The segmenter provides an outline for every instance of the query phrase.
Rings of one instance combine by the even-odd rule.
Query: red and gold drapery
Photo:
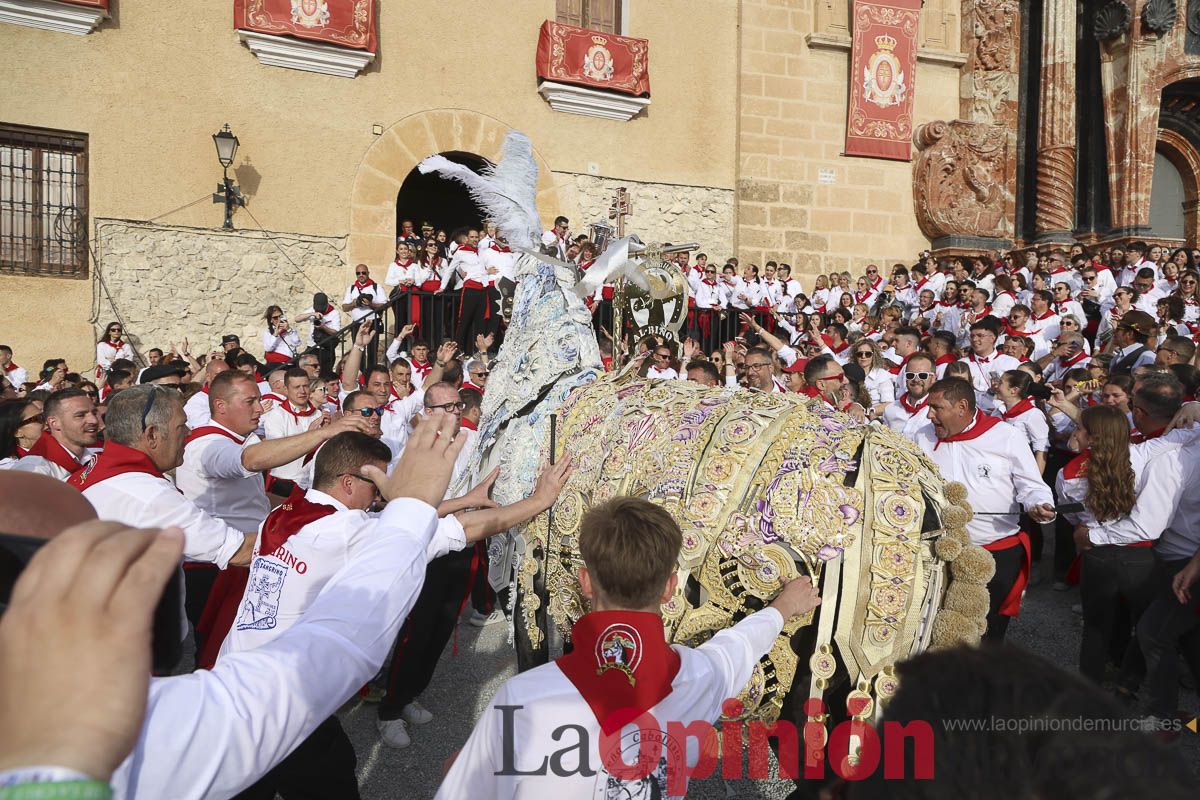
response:
[[[845,154],[908,161],[911,157],[918,26],[921,0],[855,0],[853,17],[850,91],[845,149]]]
[[[235,28],[266,34],[287,36],[377,53],[376,0],[234,0]]]
[[[637,96],[650,96],[648,68],[648,40],[610,34],[563,24],[548,20],[541,26],[536,55],[536,69],[540,79],[579,85]]]

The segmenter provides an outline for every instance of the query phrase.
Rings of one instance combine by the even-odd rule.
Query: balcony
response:
[[[630,120],[651,104],[648,68],[648,40],[609,34],[547,20],[540,28],[536,58],[539,93],[553,110],[622,121]]]

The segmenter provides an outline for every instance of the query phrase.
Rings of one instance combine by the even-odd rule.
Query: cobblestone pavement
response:
[[[446,648],[432,683],[420,702],[436,715],[431,723],[412,729],[413,745],[401,751],[382,745],[375,730],[375,707],[354,700],[342,712],[343,723],[359,754],[359,774],[364,800],[422,800],[433,797],[439,782],[444,760],[462,745],[474,722],[501,683],[515,672],[515,656],[506,642],[506,627],[499,623],[480,630],[465,623],[465,616],[458,629],[457,653],[452,656],[453,642]],[[1022,614],[1009,628],[1009,640],[1031,650],[1068,669],[1075,669],[1081,629],[1080,617],[1070,608],[1078,601],[1078,591],[1054,592],[1048,582],[1033,586],[1027,594]],[[794,786],[777,780],[740,780],[727,782],[712,778],[692,783],[688,798],[785,798]],[[1175,746],[1200,777],[1200,736],[1186,731]],[[1180,704],[1191,713],[1200,713],[1200,705],[1194,692],[1184,692]]]

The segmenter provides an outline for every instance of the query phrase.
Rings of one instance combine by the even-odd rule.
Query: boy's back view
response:
[[[677,561],[683,535],[668,512],[642,499],[618,498],[590,510],[581,524],[580,549],[585,565],[580,571],[581,590],[593,609],[574,625],[571,652],[554,662],[518,675],[504,683],[484,712],[437,794],[437,798],[569,798],[668,797],[668,769],[683,765],[681,743],[666,736],[667,723],[715,722],[725,699],[737,696],[749,679],[754,665],[770,648],[787,618],[808,612],[821,601],[807,577],[788,584],[765,610],[753,614],[696,649],[666,645],[659,609],[675,592]],[[694,766],[699,753],[696,740],[690,737],[686,763]],[[657,752],[657,763],[632,766]],[[654,717],[634,724],[633,719],[646,710]]]

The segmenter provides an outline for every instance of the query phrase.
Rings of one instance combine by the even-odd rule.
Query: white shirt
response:
[[[327,327],[336,331],[340,329],[340,315],[335,306],[331,303],[326,312],[320,313],[316,312],[315,309],[308,309],[307,313],[314,315],[310,317],[311,327],[307,342],[308,347],[315,346],[316,342],[314,337],[317,330],[322,327]]]
[[[712,309],[723,307],[724,303],[724,293],[720,285],[714,282],[711,286],[703,281],[698,281],[693,294],[697,308]]]
[[[304,433],[308,431],[310,425],[321,416],[321,410],[310,404],[308,410],[301,414],[290,408],[290,403],[280,403],[262,415],[261,422],[265,435],[265,439],[277,439]],[[302,456],[286,464],[272,469],[268,472],[277,479],[296,481],[303,471],[304,456]]]
[[[928,397],[918,401],[916,413],[910,413],[900,401],[899,397],[885,408],[881,417],[884,424],[896,433],[902,433],[915,421],[919,424],[924,424],[928,417]],[[908,397],[905,393],[902,397]]]
[[[489,703],[435,796],[437,800],[521,798],[552,798],[556,800],[591,800],[595,797],[641,797],[622,786],[605,771],[600,753],[600,726],[589,705],[555,662],[519,674],[505,682]],[[669,723],[713,722],[719,717],[723,700],[738,695],[749,679],[755,663],[766,653],[782,628],[783,618],[777,610],[768,608],[751,615],[694,649],[673,645],[681,660],[669,694],[649,711],[665,730]],[[578,756],[567,756],[562,763],[569,776],[561,777],[547,770],[547,775],[498,775],[504,768],[505,713],[509,713],[516,772],[536,771],[549,756],[564,749],[564,743],[553,738],[554,731],[566,722],[584,729],[590,751],[587,758],[595,774],[580,775]],[[688,740],[686,762],[694,766],[698,756],[698,741]],[[650,779],[666,778],[662,764]],[[522,706],[518,710],[503,712],[500,706]],[[626,737],[635,729],[629,725]]]
[[[64,482],[68,480],[73,473],[68,471],[53,461],[38,455],[26,455],[16,460],[9,468],[14,471],[29,472],[44,475]],[[61,447],[66,456],[84,466],[90,463],[93,459],[93,454],[86,450],[82,456],[76,456],[55,439],[54,446]]]
[[[1087,368],[1091,360],[1083,350],[1078,355],[1084,356],[1078,360],[1070,359],[1066,362],[1061,358],[1054,358],[1045,368],[1043,374],[1045,383],[1061,381],[1069,370],[1080,368]]]
[[[1162,532],[1155,549],[1158,555],[1165,560],[1174,561],[1191,558],[1200,548],[1200,492],[1194,490],[1200,480],[1200,447],[1193,444],[1178,451],[1176,460],[1166,459],[1178,475],[1171,474],[1161,487],[1153,487],[1156,492],[1166,490],[1171,492],[1170,502],[1161,504],[1173,511],[1168,527]],[[1173,438],[1177,432],[1173,431],[1164,438]]]
[[[646,377],[660,379],[678,379],[680,374],[674,369],[669,367],[665,369],[661,370],[655,367],[651,366],[647,371]]]
[[[241,531],[250,532],[256,531],[270,510],[261,473],[246,469],[241,461],[244,449],[258,443],[260,439],[253,433],[243,439],[218,422],[210,421],[209,425],[227,431],[235,440],[216,432],[193,439],[185,445],[183,463],[176,471],[176,480],[180,490],[200,508]]]
[[[973,439],[939,442],[932,424],[928,423],[913,431],[915,441],[938,466],[943,477],[949,481],[959,481],[966,486],[970,505],[975,514],[966,525],[972,544],[983,545],[1018,533],[1021,507],[1029,508],[1042,503],[1053,504],[1053,498],[1049,488],[1043,481],[1027,441],[1021,432],[1004,422],[997,422],[987,431]],[[978,412],[975,420],[966,428],[968,432],[979,422]]]
[[[354,304],[349,313],[353,322],[360,321],[375,314],[375,309],[371,307],[364,307],[357,305],[359,298],[364,296],[369,298],[372,305],[381,303],[386,299],[386,295],[381,287],[372,280],[367,286],[360,286],[357,282],[352,284],[347,288],[343,300],[343,305]]]
[[[300,353],[301,347],[299,334],[293,328],[289,328],[282,336],[277,336],[268,329],[263,331],[261,337],[265,355],[271,353],[278,353],[291,359]]]
[[[105,372],[109,370],[113,361],[120,358],[130,360],[134,360],[134,355],[131,347],[128,342],[122,341],[120,345],[115,348],[105,341],[97,342],[96,349],[96,362],[98,367]]]
[[[402,452],[412,430],[411,421],[414,416],[422,411],[425,393],[422,388],[416,388],[407,397],[394,400],[386,404],[385,411],[380,420],[383,441],[396,457]]]
[[[1004,417],[1003,406],[997,406],[997,413],[1004,421],[1020,430],[1025,437],[1033,453],[1045,452],[1049,450],[1049,424],[1044,413],[1035,405],[1014,417],[1008,418]]]
[[[866,374],[865,386],[870,396],[873,405],[893,402],[896,398],[896,384],[894,376],[887,370],[882,368],[873,368]]]
[[[220,649],[219,660],[230,654],[260,647],[294,627],[336,573],[352,562],[367,540],[377,536],[381,523],[379,517],[362,510],[352,510],[328,494],[310,488],[305,495],[309,501],[334,508],[335,512],[305,525],[270,556],[261,555],[261,525],[253,553],[247,585],[234,623]],[[466,546],[465,532],[455,516],[451,515],[438,520],[438,527],[427,546],[426,556],[429,560]]]
[[[493,285],[503,278],[510,280],[515,280],[515,263],[518,255],[507,249],[503,250],[493,245],[485,249],[479,249],[479,256],[484,272],[487,276],[487,285]]]
[[[167,478],[140,472],[128,472],[116,475],[89,486],[82,493],[96,511],[99,519],[116,521],[136,528],[159,528],[178,525],[184,532],[184,557],[189,560],[214,563],[223,570],[230,559],[244,543],[244,533],[204,511],[177,490]]]
[[[3,374],[14,388],[19,389],[23,383],[27,382],[27,371],[25,368],[16,366],[10,363],[9,366],[14,368],[10,369],[5,369]]]
[[[414,499],[397,499],[384,510],[376,535],[367,539],[342,571],[335,574],[301,620],[290,630],[256,650],[224,656],[212,670],[152,680],[144,722],[132,752],[116,770],[110,781],[116,799],[135,798],[185,800],[231,797],[252,784],[289,753],[378,671],[422,587],[426,566],[426,551],[436,526],[436,511]]]
[[[424,277],[424,270],[419,262],[411,261],[406,264],[402,264],[398,261],[394,261],[389,267],[384,283],[389,288],[406,282],[410,289],[415,289],[423,283]]]
[[[450,263],[450,269],[452,273],[457,275],[463,282],[474,281],[486,287],[489,283],[487,274],[484,269],[482,261],[478,252],[475,248],[463,244],[454,254]],[[446,288],[445,281],[442,288]]]
[[[206,388],[192,395],[184,405],[184,409],[189,429],[194,430],[209,424],[211,420],[211,410],[209,400],[209,394]]]
[[[991,355],[984,357],[972,355],[959,360],[966,363],[970,371],[972,384],[977,394],[977,401],[984,412],[989,413],[996,408],[996,402],[993,396],[988,393],[992,386],[993,380],[1004,372],[1017,369],[1021,363],[1015,358],[995,350]]]

